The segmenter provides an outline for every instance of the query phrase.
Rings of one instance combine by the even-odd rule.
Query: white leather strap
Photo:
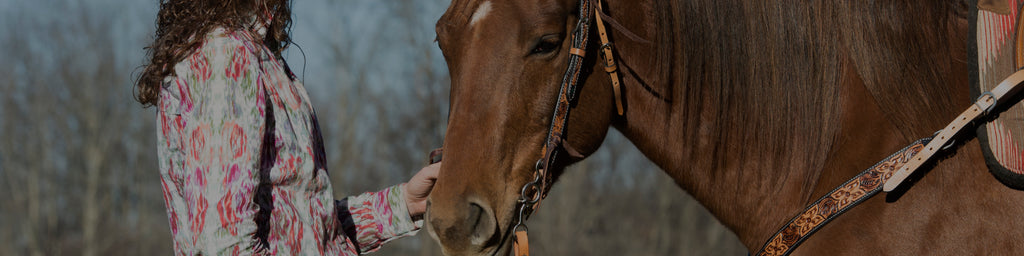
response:
[[[933,157],[940,150],[948,144],[952,138],[973,121],[981,117],[988,115],[990,110],[996,107],[1001,103],[1008,104],[1007,102],[1000,102],[1004,97],[1016,95],[1024,86],[1019,86],[1024,80],[1024,70],[1020,70],[1011,75],[1000,83],[997,87],[987,93],[982,94],[974,104],[962,113],[942,130],[937,133],[921,152],[916,155],[913,159],[893,174],[885,183],[882,190],[889,193],[901,184],[922,165]]]

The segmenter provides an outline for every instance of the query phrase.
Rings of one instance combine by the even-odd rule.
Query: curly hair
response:
[[[135,98],[146,107],[157,105],[160,91],[164,77],[175,75],[174,68],[175,64],[183,60],[201,45],[204,35],[218,27],[236,31],[252,28],[258,17],[268,17],[270,22],[263,43],[280,59],[281,53],[290,43],[289,35],[291,23],[290,0],[161,0],[157,21],[156,37],[153,43],[146,47],[148,61],[135,85]]]

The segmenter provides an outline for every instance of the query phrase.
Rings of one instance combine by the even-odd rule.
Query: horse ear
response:
[[[443,155],[443,148],[437,148],[430,152],[428,158],[428,163],[430,164],[434,164],[442,161]]]
[[[1003,15],[1011,14],[1011,8],[1009,0],[978,0],[977,6],[979,10],[984,10]]]

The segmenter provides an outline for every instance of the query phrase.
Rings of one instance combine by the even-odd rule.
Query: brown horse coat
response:
[[[969,103],[966,65],[967,3],[963,1],[912,0],[900,1],[741,1],[737,0],[639,1],[607,0],[604,11],[623,27],[611,31],[623,69],[624,117],[616,117],[608,79],[597,60],[594,40],[588,57],[595,73],[587,76],[568,126],[568,143],[586,155],[597,149],[610,126],[616,128],[737,235],[748,248],[755,251],[781,226],[819,196],[912,141],[940,129]],[[515,200],[523,183],[532,178],[567,57],[568,36],[576,23],[575,0],[543,1],[455,0],[437,23],[438,41],[449,66],[452,82],[449,124],[445,143],[445,162],[430,201],[429,229],[448,255],[494,254],[508,249],[507,233],[515,217]],[[876,196],[827,225],[795,252],[810,255],[1020,254],[1024,249],[1024,229],[1019,215],[1024,211],[1024,192],[1007,189],[988,174],[976,141],[970,141],[932,169],[897,202],[888,203]],[[644,40],[632,40],[621,29],[631,31]],[[564,166],[580,159],[570,159],[559,164]]]

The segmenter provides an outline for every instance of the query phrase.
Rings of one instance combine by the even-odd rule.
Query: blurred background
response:
[[[157,8],[157,0],[32,0],[0,0],[0,197],[0,255],[173,255],[168,224],[158,178],[156,152],[155,109],[143,109],[132,97],[133,81],[144,61],[144,46],[152,39]],[[428,151],[441,145],[446,125],[449,83],[446,66],[434,41],[434,23],[449,5],[449,0],[303,0],[294,2],[293,46],[286,53],[286,59],[308,87],[321,122],[335,195],[341,197],[404,182],[425,163]],[[541,255],[739,255],[746,253],[736,238],[615,131],[611,131],[601,150],[585,161],[570,168],[537,214],[529,221],[532,250]],[[375,255],[440,255],[437,245],[425,232],[415,237],[395,241]]]

